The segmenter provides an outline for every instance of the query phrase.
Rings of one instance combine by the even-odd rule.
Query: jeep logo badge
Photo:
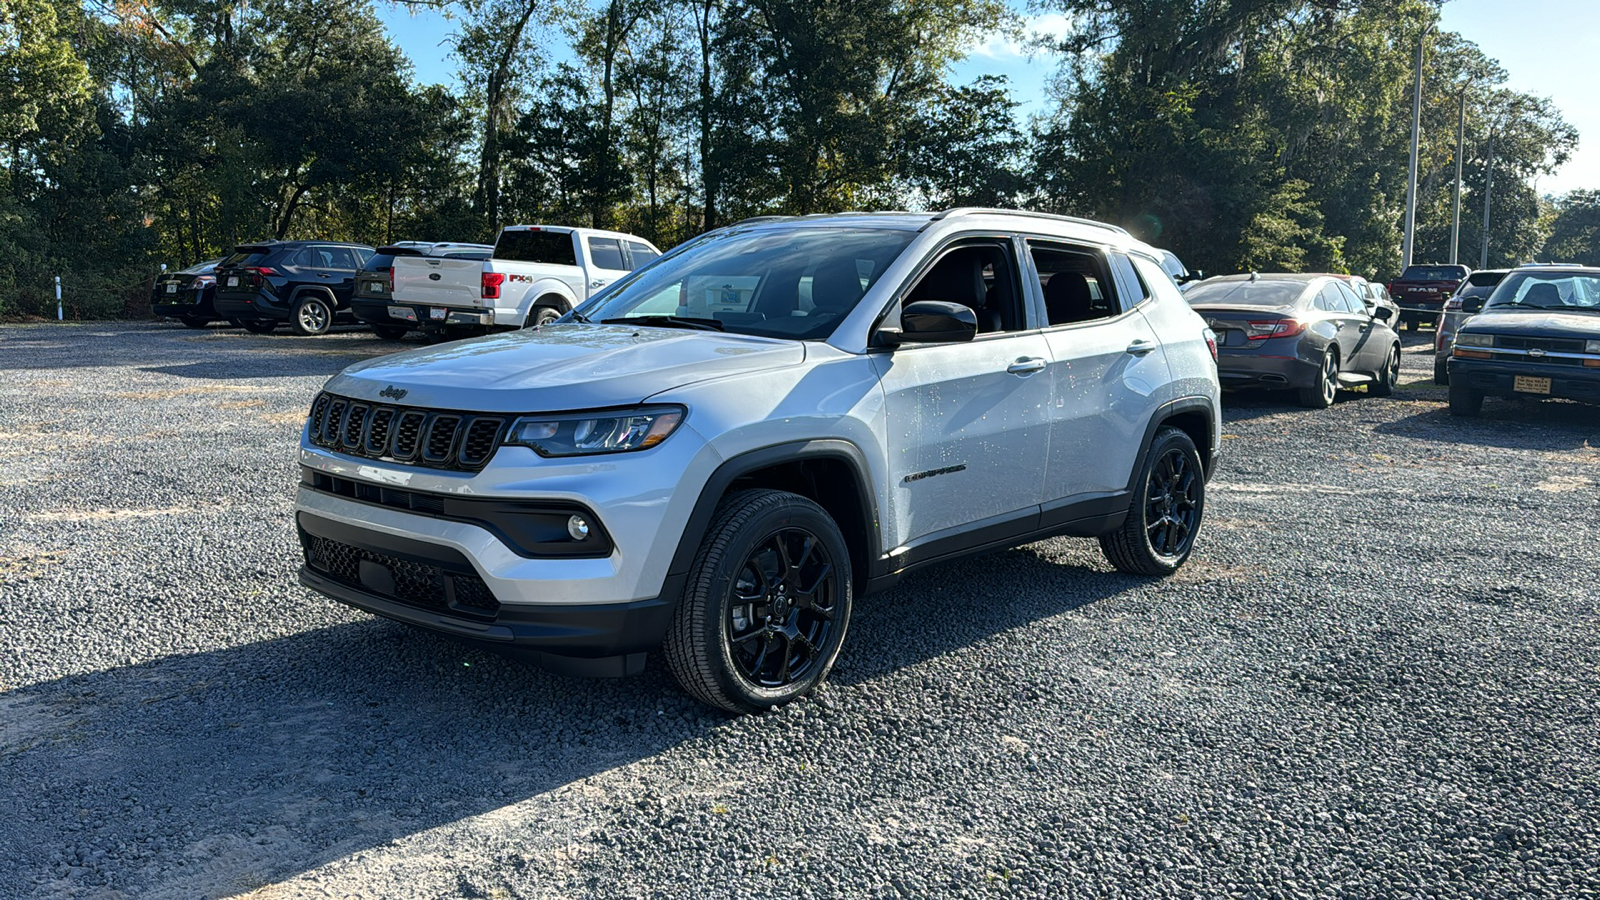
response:
[[[408,393],[408,390],[400,389],[390,385],[379,392],[379,396],[392,399],[396,401],[402,400]]]

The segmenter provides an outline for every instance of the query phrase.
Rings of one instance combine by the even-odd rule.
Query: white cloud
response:
[[[1058,41],[1072,31],[1071,19],[1062,13],[1045,13],[1027,17],[1021,25],[1022,32],[1020,40],[1016,34],[1000,32],[991,33],[982,41],[969,48],[969,54],[995,60],[1026,58],[1039,51],[1036,45],[1037,40],[1042,37]]]

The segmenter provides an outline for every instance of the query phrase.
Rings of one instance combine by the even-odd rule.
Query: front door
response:
[[[906,296],[904,302],[927,299],[963,303],[978,313],[980,331],[973,341],[958,344],[908,345],[872,356],[886,397],[887,463],[892,521],[882,523],[901,564],[1029,532],[1036,526],[1049,439],[1050,385],[1047,373],[1049,347],[1038,332],[1026,333],[1028,322],[1010,242],[994,241],[966,242],[946,250]]]

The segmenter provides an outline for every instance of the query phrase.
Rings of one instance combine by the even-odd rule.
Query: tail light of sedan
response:
[[[1255,341],[1294,336],[1303,332],[1305,328],[1305,323],[1297,319],[1275,319],[1273,320],[1260,320],[1247,322],[1245,329],[1248,340]]]

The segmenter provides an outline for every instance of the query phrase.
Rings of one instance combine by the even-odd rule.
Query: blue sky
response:
[[[1581,187],[1600,188],[1600,93],[1589,70],[1600,44],[1600,16],[1596,0],[1450,0],[1443,6],[1443,26],[1477,43],[1487,55],[1498,60],[1510,75],[1509,87],[1551,99],[1580,133],[1580,146],[1571,160],[1558,172],[1541,180],[1539,190],[1557,194]],[[1057,63],[1050,55],[1031,54],[1028,48],[1008,38],[996,37],[985,42],[953,70],[952,81],[965,84],[984,74],[1007,76],[1025,115],[1044,108],[1047,82]],[[454,68],[445,42],[454,25],[433,10],[412,16],[407,10],[380,3],[379,11],[395,41],[413,61],[419,82],[448,83],[454,80]],[[1068,23],[1057,14],[1030,17],[1030,31],[1060,32]],[[1025,0],[1011,0],[1014,6],[1022,7]]]

